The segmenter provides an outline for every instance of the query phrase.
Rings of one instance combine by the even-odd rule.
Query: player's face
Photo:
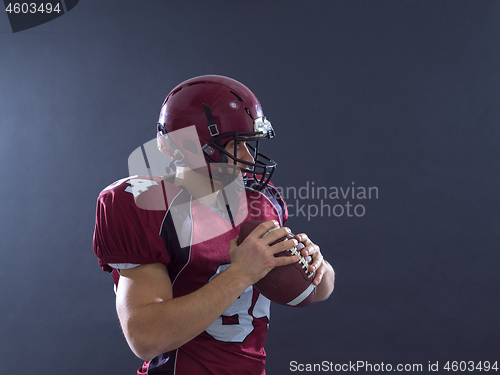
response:
[[[234,155],[234,140],[232,140],[228,142],[228,143],[225,147],[225,151],[226,151],[232,155],[246,162],[253,163],[254,159],[247,148],[246,141],[243,141],[237,142],[236,149],[236,155]],[[241,163],[237,163],[237,166],[241,168],[246,168],[249,167]]]

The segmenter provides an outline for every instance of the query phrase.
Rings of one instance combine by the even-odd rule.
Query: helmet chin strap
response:
[[[203,104],[204,109],[208,122],[208,127],[210,134],[213,137],[215,137],[220,134],[215,123],[211,110],[209,106],[205,104]]]
[[[209,174],[211,179],[222,182],[223,186],[226,186],[234,180],[228,173],[224,173],[218,169],[212,171],[211,162],[207,160],[207,164],[209,169]],[[211,110],[209,106],[203,103],[204,111],[207,119],[208,125],[208,129],[213,139],[220,134],[218,130],[217,125],[214,120]],[[225,155],[219,151],[220,159],[220,163],[228,163],[228,159],[226,155]]]
[[[207,119],[208,125],[208,129],[213,139],[219,135],[218,127],[217,129],[217,124],[215,124],[211,110],[209,106],[203,103],[204,111]],[[227,163],[228,161],[227,156],[219,152],[220,158],[220,163]],[[212,150],[214,149],[210,147]],[[204,150],[202,151],[205,151],[205,147]],[[220,143],[219,146],[221,146]]]

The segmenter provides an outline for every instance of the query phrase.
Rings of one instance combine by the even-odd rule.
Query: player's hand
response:
[[[290,233],[290,229],[285,227],[279,227],[279,223],[275,221],[267,221],[257,226],[245,239],[238,247],[236,238],[229,243],[229,254],[231,261],[231,267],[236,268],[242,277],[246,277],[251,286],[265,276],[275,267],[291,264],[297,262],[300,258],[298,255],[286,257],[275,257],[274,254],[287,250],[297,245],[297,239],[279,242],[271,246],[272,243],[285,236]]]
[[[326,266],[325,261],[318,245],[314,244],[305,233],[300,233],[294,237],[306,247],[301,251],[302,257],[311,256],[313,260],[309,267],[309,271],[317,273],[313,281],[314,285],[319,285],[322,279],[325,272]]]

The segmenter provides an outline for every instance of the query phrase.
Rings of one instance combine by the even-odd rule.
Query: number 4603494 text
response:
[[[6,8],[6,12],[18,14],[21,13],[27,14],[28,13],[34,14],[35,13],[50,13],[54,12],[61,13],[60,4],[61,3],[57,2],[54,7],[53,4],[49,2],[45,3],[38,4],[34,3],[8,3]]]

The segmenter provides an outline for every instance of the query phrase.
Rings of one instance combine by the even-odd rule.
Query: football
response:
[[[313,259],[310,256],[304,257],[299,252],[305,247],[301,242],[298,245],[280,253],[275,254],[276,257],[285,256],[290,256],[298,254],[302,257],[297,263],[276,267],[269,272],[266,276],[253,285],[260,293],[272,301],[279,304],[295,307],[305,307],[313,302],[316,292],[315,286],[312,282],[315,276],[315,272],[311,273],[308,268]],[[241,226],[237,243],[241,244],[244,240],[262,221],[246,221]],[[291,233],[270,245],[294,238],[295,234]]]

